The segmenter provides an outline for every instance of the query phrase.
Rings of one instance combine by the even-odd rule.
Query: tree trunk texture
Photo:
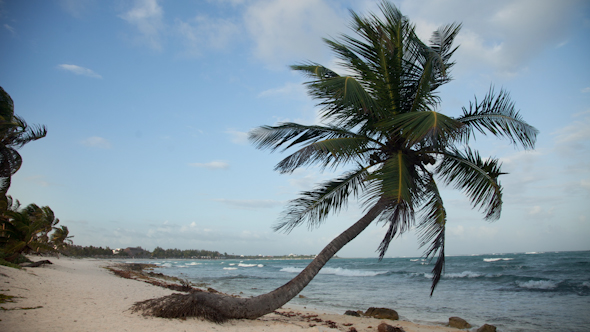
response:
[[[220,322],[230,319],[254,319],[272,312],[281,307],[301,292],[318,273],[321,269],[338,251],[370,225],[373,220],[384,210],[385,200],[380,199],[363,217],[329,243],[303,271],[286,284],[268,293],[251,298],[238,298],[225,295],[202,292],[187,294],[175,294],[167,297],[139,302],[134,305],[133,311],[141,311],[147,315],[170,318],[193,316],[203,317],[212,321]]]

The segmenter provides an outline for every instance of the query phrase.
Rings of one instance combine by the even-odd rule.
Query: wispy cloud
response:
[[[25,180],[36,184],[42,187],[47,187],[55,184],[45,180],[45,177],[41,175],[35,175],[27,177],[26,176]]]
[[[7,24],[2,25],[4,26],[4,28],[8,30],[11,34],[15,35],[16,33],[15,29],[11,26]]]
[[[281,201],[273,200],[259,200],[255,199],[247,200],[225,199],[213,199],[215,201],[236,207],[250,209],[267,208],[271,208],[284,205],[285,202]]]
[[[77,75],[81,75],[89,77],[102,79],[102,76],[93,71],[93,70],[75,65],[69,64],[59,64],[58,68],[71,72]]]
[[[233,143],[244,145],[248,144],[248,134],[247,132],[243,132],[231,129],[225,131],[225,133],[229,134]]]
[[[148,44],[152,48],[158,50],[162,49],[160,32],[164,29],[163,16],[163,11],[156,0],[136,0],[133,8],[127,12],[119,16],[130,24],[136,27],[141,35],[137,41]]]
[[[192,19],[187,21],[176,19],[176,29],[186,46],[188,55],[201,55],[204,49],[223,49],[227,48],[241,31],[237,24],[230,20],[224,19],[216,19],[200,15]]]
[[[212,162],[204,163],[193,163],[189,164],[190,166],[202,168],[213,169],[228,169],[230,165],[227,162],[223,161],[210,161]]]
[[[81,144],[88,147],[104,149],[110,149],[111,147],[111,143],[106,139],[101,137],[95,136],[93,136],[81,141]]]
[[[583,93],[590,93],[590,87],[587,87],[583,89],[580,91]]]
[[[258,94],[258,97],[262,98],[267,97],[277,96],[284,97],[286,96],[293,99],[308,99],[306,92],[305,86],[300,83],[296,83],[288,82],[281,87],[268,89]]]
[[[60,0],[59,2],[63,10],[65,11],[74,17],[79,18],[81,17],[89,11],[91,6],[95,5],[95,0]]]
[[[580,114],[587,115],[582,119],[574,121],[567,126],[560,129],[553,133],[557,135],[556,140],[557,144],[567,144],[587,142],[590,140],[590,117],[587,112],[585,112]]]

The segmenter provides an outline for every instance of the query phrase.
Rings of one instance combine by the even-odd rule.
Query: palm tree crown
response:
[[[60,228],[54,227],[59,223],[59,219],[55,218],[53,211],[48,206],[40,207],[35,204],[31,204],[21,209],[19,201],[13,201],[11,197],[7,195],[7,200],[9,204],[9,208],[0,215],[0,221],[2,221],[2,230],[0,233],[0,252],[5,255],[7,261],[12,261],[22,254],[49,252],[55,252],[56,250],[49,240],[49,232]],[[63,240],[66,240],[68,233]]]
[[[22,164],[22,159],[17,149],[32,141],[45,137],[47,133],[45,126],[35,127],[28,126],[24,119],[14,114],[14,104],[12,99],[8,93],[0,86],[0,194],[1,204],[6,208],[6,200],[5,196],[11,184],[11,177],[18,171]]]
[[[306,85],[312,97],[320,101],[322,125],[303,125],[295,123],[282,123],[275,126],[264,126],[251,131],[250,138],[258,148],[280,149],[297,148],[294,152],[278,163],[275,169],[282,173],[289,173],[300,167],[316,164],[322,168],[348,166],[347,171],[336,179],[323,183],[290,202],[275,229],[289,231],[302,224],[314,227],[324,222],[329,215],[345,208],[349,199],[357,198],[367,210],[378,208],[377,220],[387,225],[387,231],[378,248],[380,259],[384,256],[392,238],[415,227],[419,231],[421,246],[426,246],[425,256],[431,259],[438,255],[433,270],[432,294],[441,276],[444,266],[445,229],[447,216],[439,190],[439,182],[462,190],[469,198],[473,207],[482,210],[487,220],[499,219],[502,205],[502,188],[497,178],[502,174],[498,159],[482,157],[467,145],[475,133],[489,134],[508,139],[526,149],[534,148],[537,130],[526,123],[515,109],[508,93],[503,90],[495,94],[493,87],[482,100],[470,103],[459,117],[446,116],[439,111],[440,98],[437,94],[438,87],[451,81],[452,56],[457,49],[451,45],[461,26],[457,24],[444,25],[434,32],[428,46],[417,37],[414,26],[392,5],[385,1],[380,6],[382,18],[374,14],[362,18],[353,12],[353,29],[358,35],[358,39],[344,34],[339,40],[325,40],[349,75],[342,76],[319,64],[310,62],[291,66],[311,79]]]

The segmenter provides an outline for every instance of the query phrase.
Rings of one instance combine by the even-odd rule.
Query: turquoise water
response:
[[[289,303],[308,307],[342,313],[347,310],[365,310],[370,306],[387,307],[397,310],[403,319],[421,323],[446,323],[451,316],[462,317],[476,327],[485,323],[495,325],[501,331],[590,331],[590,251],[572,252],[523,253],[447,257],[445,273],[434,294],[430,297],[431,265],[419,258],[390,258],[379,261],[373,258],[357,259],[332,259],[320,273],[301,293],[305,298],[295,298]],[[245,296],[254,296],[268,292],[286,283],[305,267],[310,260],[150,260],[162,267],[159,272],[187,279],[195,283],[203,283],[220,291]]]

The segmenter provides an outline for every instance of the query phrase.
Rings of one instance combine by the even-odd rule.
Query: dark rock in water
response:
[[[460,329],[465,329],[473,327],[468,323],[468,322],[463,319],[459,317],[450,317],[448,326]]]
[[[344,315],[348,315],[358,317],[360,317],[360,313],[356,311],[348,310],[344,313]]]
[[[394,310],[386,308],[380,308],[370,307],[365,313],[364,315],[380,319],[385,319],[396,320],[400,319],[398,313]]]
[[[496,332],[496,327],[492,325],[486,324],[484,324],[484,325],[479,328],[478,328],[476,332]]]
[[[381,323],[378,327],[378,332],[405,332],[405,330],[403,328],[397,327],[392,326],[385,323]]]

